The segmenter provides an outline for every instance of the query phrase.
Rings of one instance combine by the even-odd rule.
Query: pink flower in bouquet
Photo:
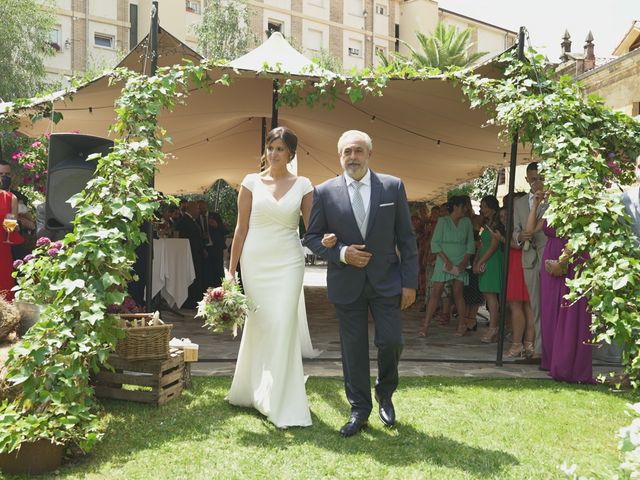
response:
[[[41,237],[37,239],[36,244],[37,247],[41,247],[42,246],[51,244],[51,240],[47,237]]]
[[[213,332],[220,332],[231,331],[235,337],[239,328],[241,329],[249,312],[255,310],[241,290],[239,286],[225,279],[220,287],[207,290],[202,299],[198,304],[198,311],[196,316],[205,319],[204,325]]]
[[[24,262],[22,260],[18,259],[13,262],[13,269],[16,269],[21,266]]]
[[[39,141],[36,141],[31,144],[32,149],[33,148],[37,148],[41,146],[43,144]]]
[[[56,241],[51,244],[51,248],[54,248],[59,250],[62,249],[63,245],[61,241]]]
[[[24,168],[27,170],[31,170],[35,167],[35,163],[33,162],[28,162],[24,164]]]
[[[607,164],[610,169],[615,176],[619,176],[622,172],[622,170],[618,164],[614,161],[608,161]]]
[[[24,262],[28,262],[36,258],[35,255],[31,254],[28,254],[23,258]]]
[[[11,160],[17,161],[24,156],[24,153],[22,151],[18,151],[14,153],[11,158],[13,159]]]
[[[213,289],[210,293],[210,299],[214,301],[222,301],[224,298],[225,292],[223,288],[222,287],[218,287]]]
[[[60,250],[56,248],[50,248],[47,252],[48,255],[54,257],[52,256],[56,256],[59,252]]]

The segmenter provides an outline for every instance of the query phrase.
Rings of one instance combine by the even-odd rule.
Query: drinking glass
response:
[[[10,241],[10,234],[16,229],[18,224],[16,216],[14,214],[8,213],[5,217],[2,224],[4,229],[7,233],[7,239],[3,243],[14,243]]]

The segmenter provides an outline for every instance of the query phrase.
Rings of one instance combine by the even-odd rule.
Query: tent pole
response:
[[[278,127],[278,109],[277,105],[278,99],[278,92],[279,84],[278,80],[273,80],[272,103],[272,112],[271,125],[271,129]]]
[[[153,222],[147,222],[146,230],[147,242],[146,256],[147,260],[146,265],[146,290],[145,295],[146,311],[151,313],[153,306],[152,284],[153,268]],[[159,27],[158,12],[158,0],[153,0],[151,8],[151,26],[149,35],[150,53],[151,58],[150,67],[150,76],[154,76],[157,70],[158,50],[158,31]],[[155,171],[150,181],[150,185],[153,189],[155,187]]]
[[[513,134],[511,148],[509,182],[507,209],[507,224],[506,229],[505,244],[503,252],[502,293],[500,297],[500,305],[499,332],[497,346],[496,366],[503,366],[503,348],[505,333],[506,305],[506,294],[509,266],[510,246],[513,229],[513,198],[515,186],[515,180],[519,137],[517,131]],[[518,40],[518,60],[524,61],[524,46],[525,28],[520,26]]]

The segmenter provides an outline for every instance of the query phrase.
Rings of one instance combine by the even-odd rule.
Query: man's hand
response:
[[[401,305],[401,310],[404,310],[411,306],[415,302],[416,296],[416,289],[410,288],[402,288]]]
[[[345,259],[348,264],[355,267],[360,268],[365,268],[369,262],[372,255],[371,253],[364,251],[365,245],[349,245],[345,252]]]
[[[523,242],[527,240],[529,240],[533,237],[533,233],[524,230],[519,233],[518,237],[517,237],[519,242]]]
[[[325,233],[322,240],[321,241],[322,245],[326,248],[332,248],[336,245],[337,241],[337,238],[335,234],[331,233]]]

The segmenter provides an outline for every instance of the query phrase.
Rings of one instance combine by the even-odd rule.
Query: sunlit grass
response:
[[[633,400],[630,396],[611,393],[602,387],[566,385],[549,381],[428,378],[403,379],[401,387],[394,398],[400,425],[393,429],[384,428],[374,412],[368,429],[356,437],[343,439],[336,432],[347,418],[348,410],[341,379],[311,378],[307,384],[314,425],[308,428],[277,429],[255,411],[232,407],[224,399],[230,384],[229,378],[195,378],[193,388],[161,408],[118,401],[105,402],[107,434],[103,442],[88,456],[66,464],[54,478],[121,479],[198,479],[361,478],[426,479],[491,478],[532,479],[565,478],[558,466],[564,462],[579,465],[579,472],[590,476],[609,477],[615,472],[619,461],[615,436],[618,429],[630,421],[624,412],[626,403]]]

